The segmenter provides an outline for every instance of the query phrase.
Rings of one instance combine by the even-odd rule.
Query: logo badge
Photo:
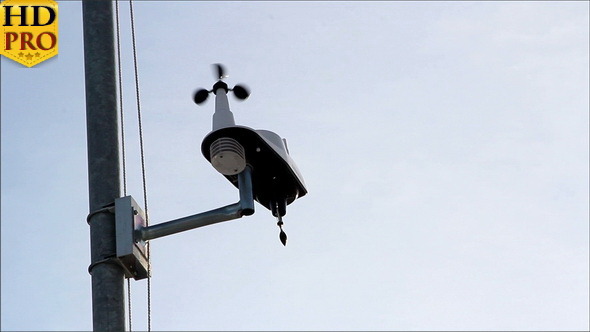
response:
[[[5,0],[0,5],[0,16],[2,20],[2,32],[3,40],[0,48],[1,54],[28,67],[34,66],[54,56],[58,53],[58,6],[56,2],[52,0]]]

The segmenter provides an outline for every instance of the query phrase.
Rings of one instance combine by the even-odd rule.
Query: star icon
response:
[[[38,52],[36,52],[35,55],[35,57],[40,57],[40,53]]]
[[[19,57],[23,57],[24,53],[22,52],[21,51],[18,55]]]
[[[25,56],[27,59],[28,60],[30,61],[32,59],[33,55],[31,53],[27,53]]]

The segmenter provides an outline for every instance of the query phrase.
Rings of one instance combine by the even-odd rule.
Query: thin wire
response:
[[[118,80],[119,96],[120,116],[122,157],[123,181],[123,190],[124,196],[127,196],[126,166],[125,140],[124,111],[123,100],[122,77],[120,33],[119,10],[119,5],[118,0],[115,1],[116,19],[117,52]],[[127,277],[127,291],[128,313],[128,319],[129,331],[132,332],[132,305],[131,286],[130,279]]]
[[[130,0],[130,11],[131,23],[132,41],[133,55],[135,79],[136,95],[136,99],[138,115],[141,162],[143,187],[144,203],[144,210],[146,218],[146,226],[149,225],[147,190],[146,179],[145,162],[144,149],[143,134],[141,113],[140,98],[139,79],[138,74],[137,57],[136,44],[135,29],[133,7],[133,1]],[[147,290],[148,331],[151,331],[151,273],[150,244],[149,241],[146,245],[147,253],[148,267]]]
[[[124,196],[127,196],[126,166],[125,141],[124,120],[123,101],[122,78],[121,58],[120,35],[119,11],[118,0],[115,1],[116,17],[116,24],[117,46],[117,54],[118,76],[119,93],[120,115],[121,138],[122,152],[122,158],[123,180],[123,186]]]
[[[131,332],[132,330],[132,315],[131,296],[131,285],[130,278],[127,278],[127,288],[128,306],[128,313],[129,317],[128,321],[129,325],[129,331]]]

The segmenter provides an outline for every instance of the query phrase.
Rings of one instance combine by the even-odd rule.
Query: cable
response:
[[[127,287],[128,307],[128,317],[129,331],[131,332],[132,330],[132,307],[131,302],[132,304],[131,297],[131,279],[129,278],[127,278]]]
[[[135,29],[133,6],[133,1],[130,0],[130,10],[131,24],[132,40],[133,56],[135,79],[136,95],[136,99],[138,115],[139,136],[140,142],[141,165],[142,173],[143,192],[144,198],[144,210],[146,218],[146,226],[150,225],[149,224],[147,191],[145,165],[144,145],[143,138],[143,134],[141,113],[140,96],[139,82],[137,60]],[[146,245],[147,252],[148,268],[147,287],[148,327],[148,331],[151,331],[151,270],[150,247],[149,241]]]
[[[118,75],[119,100],[120,112],[120,120],[121,142],[122,155],[123,183],[123,196],[127,196],[126,164],[125,142],[124,109],[123,100],[122,77],[121,54],[120,32],[119,9],[119,1],[115,0],[116,22],[117,57]],[[130,332],[132,331],[132,306],[131,285],[130,278],[127,278],[128,325]]]

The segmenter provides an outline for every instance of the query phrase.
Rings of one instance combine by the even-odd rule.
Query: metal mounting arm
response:
[[[135,231],[135,235],[136,241],[146,241],[180,232],[221,222],[240,218],[245,215],[252,215],[254,212],[254,203],[251,170],[248,165],[238,176],[239,194],[240,198],[239,202],[223,207],[189,216],[150,226],[140,228]]]

